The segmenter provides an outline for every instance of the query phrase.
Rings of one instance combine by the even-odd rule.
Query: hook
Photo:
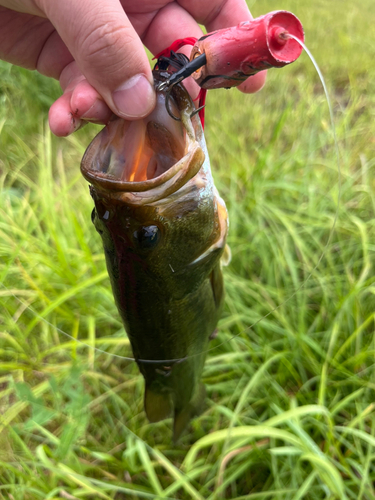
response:
[[[171,110],[169,106],[169,101],[171,96],[171,92],[172,92],[174,86],[182,81],[182,77],[179,81],[177,81],[168,87],[168,89],[165,96],[165,103],[166,109],[171,118],[172,118],[177,121],[181,121],[181,118],[175,116]]]
[[[203,105],[201,106],[191,113],[190,118],[191,118],[197,114],[203,109],[205,108],[205,105]]]
[[[166,109],[168,113],[171,117],[172,118],[177,121],[181,121],[181,118],[178,117],[174,115],[169,106],[170,95],[172,91],[174,86],[180,82],[178,81],[174,83],[167,89],[165,100]],[[198,108],[190,114],[190,119],[201,111],[201,110],[205,108],[205,105],[203,105]]]

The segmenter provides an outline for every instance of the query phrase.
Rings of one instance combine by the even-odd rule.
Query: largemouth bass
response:
[[[179,84],[173,87],[167,103],[173,114],[180,117],[182,121],[174,121],[166,110],[166,92],[157,91],[157,104],[155,110],[143,120],[131,121],[117,119],[109,123],[94,139],[84,155],[81,166],[82,175],[91,183],[90,189],[95,205],[92,215],[92,220],[103,241],[106,262],[116,304],[130,340],[135,359],[145,380],[144,408],[149,420],[153,422],[174,416],[174,441],[178,438],[190,419],[200,412],[205,395],[201,377],[210,338],[216,327],[223,305],[223,281],[221,267],[228,227],[228,221],[226,208],[213,183],[203,131],[191,99],[183,86]],[[154,71],[155,88],[171,74],[164,71]]]

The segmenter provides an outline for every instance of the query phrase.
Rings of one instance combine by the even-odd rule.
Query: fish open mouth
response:
[[[118,198],[129,203],[143,204],[153,202],[178,190],[199,171],[205,156],[199,143],[199,139],[202,134],[198,117],[189,118],[195,108],[186,91],[181,85],[171,95],[167,103],[172,114],[182,117],[180,121],[174,120],[166,110],[166,93],[157,91],[157,103],[153,112],[144,119],[131,121],[118,118],[110,122],[93,140],[82,159],[81,170],[84,177],[99,190],[112,198]]]

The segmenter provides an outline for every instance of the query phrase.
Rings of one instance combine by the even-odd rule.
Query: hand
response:
[[[154,55],[166,48],[176,39],[190,36],[201,37],[203,33],[197,23],[203,24],[208,32],[235,25],[252,17],[244,0],[180,0],[171,2],[166,0],[34,0],[0,0],[0,59],[31,69],[35,69],[47,76],[59,79],[64,94],[51,106],[49,120],[51,131],[58,136],[70,135],[87,120],[105,124],[113,113],[128,119],[135,119],[147,116],[155,106],[152,72],[144,48],[143,43]],[[263,86],[265,79],[265,71],[247,79],[239,88],[246,93],[256,92]]]

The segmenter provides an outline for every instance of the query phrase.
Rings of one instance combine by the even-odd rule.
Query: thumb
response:
[[[144,117],[151,112],[155,105],[155,96],[151,69],[141,41],[130,22],[118,0],[57,0],[39,0],[38,7],[43,11],[55,28],[75,59],[79,68],[90,84],[94,87],[114,113],[121,117],[133,119]]]

